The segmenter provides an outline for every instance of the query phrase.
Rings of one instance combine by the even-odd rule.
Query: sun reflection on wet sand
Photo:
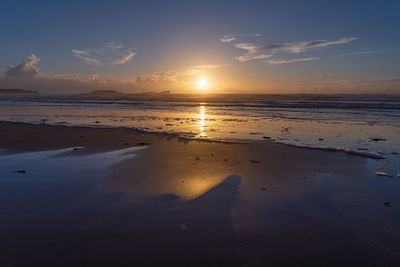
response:
[[[180,186],[176,188],[175,187],[174,193],[178,195],[179,195],[180,198],[187,200],[193,199],[205,193],[218,184],[223,181],[225,177],[223,176],[220,177],[215,175],[209,175],[211,176],[199,177],[188,177],[186,178],[184,183],[180,184]]]
[[[205,132],[204,127],[205,129],[205,121],[206,113],[205,106],[200,106],[200,118],[199,123],[200,127],[199,128],[200,131],[199,136],[201,137],[205,137],[208,135]]]

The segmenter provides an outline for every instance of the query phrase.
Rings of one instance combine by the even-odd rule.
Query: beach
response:
[[[0,54],[0,267],[108,266],[232,266],[236,267],[271,266],[400,266],[400,78],[399,19],[400,1],[229,1],[58,1],[3,1],[0,10],[1,33]]]
[[[24,123],[0,122],[1,168],[1,247],[0,266],[25,266],[30,265],[53,266],[92,265],[101,266],[120,265],[255,266],[318,265],[341,266],[346,265],[393,266],[400,264],[400,209],[400,178],[376,175],[381,159],[369,158],[338,151],[334,152],[283,145],[267,140],[218,141],[184,138],[176,134],[146,132],[134,129],[44,125]]]

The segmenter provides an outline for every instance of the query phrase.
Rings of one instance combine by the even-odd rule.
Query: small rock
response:
[[[267,189],[264,187],[259,188],[264,191]]]
[[[25,174],[26,172],[26,170],[15,170],[14,172],[22,174]]]
[[[223,160],[226,162],[229,160],[225,159]]]
[[[272,138],[268,136],[263,136],[262,138],[268,140]]]
[[[212,154],[211,152],[210,156],[214,156],[213,152]]]
[[[150,143],[142,142],[138,143],[136,143],[136,146],[146,146],[150,145]]]
[[[258,160],[249,160],[249,162],[254,163],[260,163],[260,161]]]
[[[390,202],[384,202],[384,205],[387,207],[392,207]]]
[[[95,121],[96,124],[101,123],[99,121]]]
[[[371,138],[369,139],[375,142],[382,141],[386,141],[386,139],[382,138]]]
[[[75,151],[80,149],[81,148],[75,147],[72,149]]]
[[[199,157],[195,157],[195,160],[200,160],[200,158]]]
[[[325,139],[321,138],[318,138],[319,141],[323,141]]]

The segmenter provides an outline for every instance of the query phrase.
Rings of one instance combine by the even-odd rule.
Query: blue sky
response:
[[[191,92],[200,77],[207,77],[213,92],[324,92],[400,92],[400,36],[399,1],[84,1],[3,1],[0,13],[0,30],[0,64],[1,74],[0,87],[28,87],[38,90],[76,91],[79,83],[84,83],[83,89],[102,88],[110,87],[130,92],[143,90],[170,89],[177,92]],[[313,46],[315,41],[326,41]]]

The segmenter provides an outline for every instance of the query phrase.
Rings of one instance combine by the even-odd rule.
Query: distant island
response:
[[[94,90],[90,92],[87,94],[92,95],[102,95],[117,94],[121,94],[123,93],[113,90]]]
[[[31,90],[17,89],[0,89],[0,94],[38,94],[38,92],[36,91]]]
[[[93,95],[117,95],[126,94],[128,93],[117,92],[119,91],[113,90],[94,90],[86,94]],[[138,94],[171,94],[171,91],[169,90],[165,90],[167,91],[155,92],[151,91],[147,92],[142,92]]]

